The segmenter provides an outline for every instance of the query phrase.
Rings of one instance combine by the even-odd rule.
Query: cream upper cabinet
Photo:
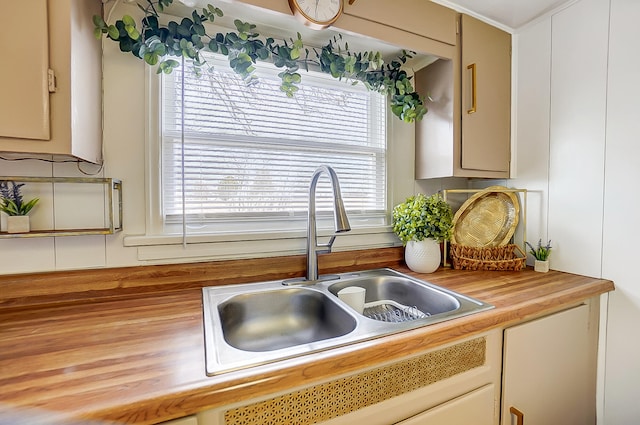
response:
[[[92,15],[101,13],[101,2],[90,0],[24,0],[11,3],[0,16],[0,47],[12,64],[0,70],[0,90],[3,94],[0,100],[0,151],[22,154],[47,154],[69,156],[96,163],[101,161],[102,128],[101,95],[101,42],[93,36]],[[30,22],[29,38],[19,36],[26,21]]]
[[[392,2],[387,0],[356,0],[351,4],[345,0],[344,14],[358,17],[421,36],[452,45],[456,45],[456,27],[457,13],[453,10],[433,2],[422,0],[396,0]]]
[[[11,62],[0,67],[0,89],[2,93],[0,97],[0,137],[11,137],[42,140],[48,140],[50,136],[48,72],[49,66],[48,43],[47,0],[25,0],[13,3],[0,16],[0,50],[5,58]],[[29,22],[29,36],[19,36],[23,31],[25,22]]]
[[[598,326],[596,300],[592,300],[592,307],[583,305],[504,330],[503,392],[502,424],[507,425],[515,424],[540,425],[554,424],[573,425],[587,425],[596,423],[596,367]]]
[[[430,94],[426,104],[430,112],[416,125],[416,179],[423,179],[455,176],[462,177],[508,178],[510,166],[511,88],[511,37],[508,33],[465,15],[460,15],[460,40],[458,53],[450,57],[442,57],[415,73],[415,82],[418,92]]]
[[[466,15],[461,15],[461,24],[462,89],[461,168],[468,170],[480,170],[503,174],[495,177],[509,177],[510,149],[511,83],[511,36],[505,32]]]

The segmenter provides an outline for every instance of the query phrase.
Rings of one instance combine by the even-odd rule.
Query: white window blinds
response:
[[[308,202],[308,188],[310,177],[319,164],[332,165],[339,177],[344,203],[352,223],[384,224],[386,212],[386,101],[384,97],[363,87],[335,80],[318,73],[302,71],[303,81],[294,98],[288,98],[279,89],[278,70],[271,65],[262,65],[258,71],[259,80],[249,86],[227,67],[226,58],[220,59],[213,57],[206,57],[215,70],[198,78],[189,69],[184,76],[184,94],[182,90],[183,78],[179,69],[163,77],[162,104],[162,169],[163,215],[166,224],[182,223],[183,215],[190,228],[208,232],[304,228]],[[332,211],[328,179],[323,178],[319,181],[317,202],[318,216]]]

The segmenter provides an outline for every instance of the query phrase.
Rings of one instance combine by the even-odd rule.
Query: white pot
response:
[[[30,230],[30,223],[28,214],[23,216],[7,216],[7,233],[28,233]]]
[[[549,270],[549,260],[542,261],[540,260],[535,260],[534,269],[535,271],[540,272],[548,272]]]
[[[422,241],[409,241],[405,248],[405,261],[407,265],[412,271],[420,273],[431,273],[437,270],[441,262],[441,257],[440,244],[433,239],[429,238]]]

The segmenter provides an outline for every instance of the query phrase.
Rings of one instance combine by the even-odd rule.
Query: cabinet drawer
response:
[[[446,425],[459,424],[492,425],[495,423],[495,402],[494,400],[495,388],[494,384],[490,384],[448,402],[444,403],[429,410],[398,423],[397,425]]]

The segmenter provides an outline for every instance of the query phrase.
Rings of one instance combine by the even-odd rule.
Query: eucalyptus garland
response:
[[[349,81],[354,84],[361,82],[369,89],[388,96],[392,113],[405,122],[413,122],[422,118],[427,111],[422,98],[414,90],[410,78],[402,67],[413,53],[405,50],[389,64],[384,64],[380,52],[371,51],[354,53],[350,51],[347,43],[342,44],[341,36],[334,37],[319,50],[305,47],[300,34],[293,38],[279,42],[270,37],[264,39],[256,30],[256,25],[235,20],[236,32],[208,34],[204,24],[224,15],[222,10],[209,4],[199,12],[194,9],[190,17],[183,18],[180,22],[170,20],[165,26],[159,23],[160,15],[174,0],[146,0],[146,5],[137,5],[145,13],[139,28],[131,16],[125,15],[114,24],[108,25],[101,16],[93,16],[95,37],[99,39],[104,35],[119,44],[120,51],[132,54],[152,66],[157,66],[157,73],[170,73],[181,64],[178,59],[183,58],[193,66],[198,75],[208,66],[200,51],[209,51],[227,56],[230,67],[248,83],[254,81],[255,62],[270,60],[283,71],[278,74],[281,80],[280,88],[289,98],[294,96],[302,79],[300,68],[307,70],[311,64],[319,66],[321,71],[337,79]]]

